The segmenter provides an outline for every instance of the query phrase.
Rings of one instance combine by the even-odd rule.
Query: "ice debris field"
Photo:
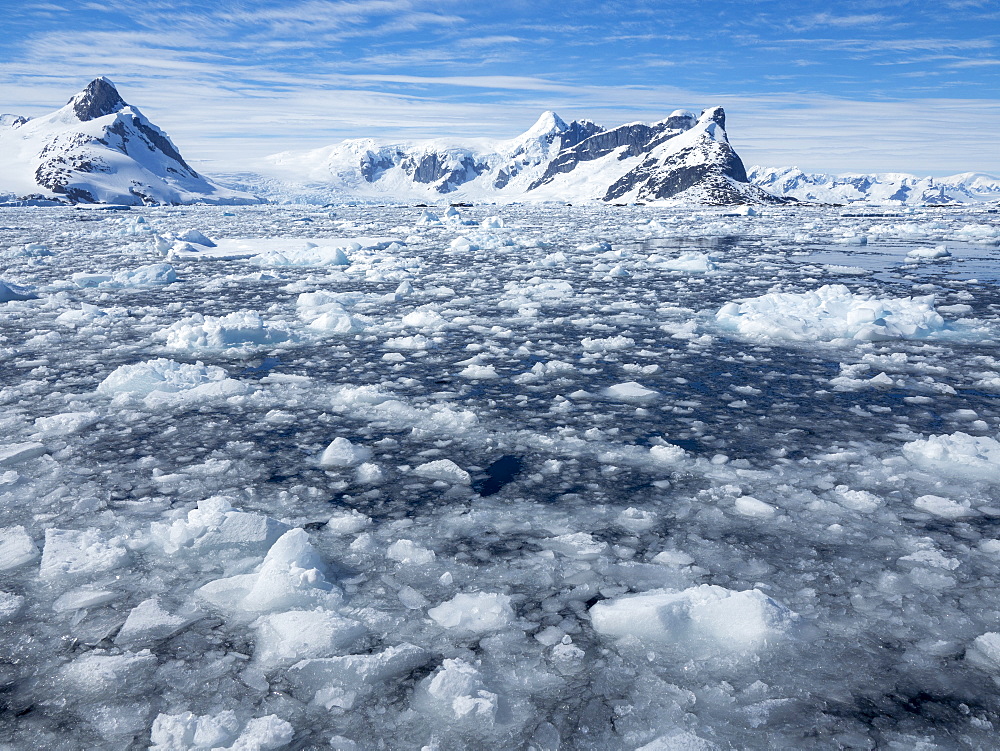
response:
[[[995,749],[1000,725],[1000,216],[980,209],[917,209],[862,216],[837,208],[675,209],[538,205],[452,209],[396,206],[148,208],[119,212],[59,208],[5,209],[0,224],[0,749],[630,749]]]

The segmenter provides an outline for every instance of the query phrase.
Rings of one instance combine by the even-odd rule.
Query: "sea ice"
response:
[[[342,468],[351,467],[362,463],[371,457],[372,453],[368,447],[354,445],[350,440],[343,437],[338,437],[331,442],[323,452],[319,460],[320,466],[331,468]]]
[[[204,316],[197,314],[177,322],[159,333],[159,338],[163,339],[167,348],[175,351],[195,352],[209,350],[242,349],[270,345],[294,340],[295,336],[286,325],[280,322],[268,322],[256,311],[243,310],[230,313],[223,316]]]
[[[293,610],[261,616],[253,625],[256,634],[254,660],[259,667],[266,671],[283,664],[289,664],[305,659],[331,656],[349,648],[365,635],[367,630],[362,624],[327,610],[318,609],[314,610]]]
[[[903,447],[903,453],[910,461],[923,468],[957,478],[993,482],[1000,482],[1000,441],[986,436],[975,436],[960,432],[946,435],[934,435],[906,443]]]
[[[326,577],[324,564],[309,542],[308,535],[303,529],[292,529],[280,537],[273,545],[260,565],[253,573],[238,575],[209,582],[197,590],[197,595],[206,602],[238,618],[254,614],[262,614],[299,608],[336,607],[340,602],[340,592]]]
[[[699,654],[724,653],[755,653],[776,642],[788,633],[794,621],[794,614],[759,590],[734,591],[712,585],[702,585],[678,592],[664,590],[624,596],[596,603],[590,611],[594,629],[602,635],[617,639],[632,637],[649,646],[676,647],[692,650]]]
[[[149,751],[184,751],[200,749],[222,751],[268,751],[285,747],[293,740],[295,733],[291,724],[274,714],[241,721],[233,711],[226,710],[218,714],[210,715],[196,715],[190,711],[177,714],[159,714],[152,723]]]
[[[948,332],[949,326],[933,306],[934,296],[907,298],[879,298],[853,293],[844,285],[825,285],[813,291],[802,293],[772,293],[740,302],[729,302],[715,314],[719,327],[750,337],[798,341],[831,341],[845,339],[868,341],[899,339],[923,339]]]
[[[454,462],[448,459],[440,459],[417,466],[413,471],[419,476],[458,485],[470,485],[471,477],[468,472],[462,469]]]
[[[500,630],[510,626],[514,620],[514,613],[510,604],[510,597],[502,594],[492,593],[459,593],[450,600],[428,610],[428,615],[443,628],[463,632],[482,634]]]

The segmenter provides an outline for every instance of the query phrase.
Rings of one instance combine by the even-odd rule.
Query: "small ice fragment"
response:
[[[0,467],[12,466],[43,455],[47,453],[47,449],[43,444],[35,442],[24,442],[5,445],[0,445]]]
[[[681,591],[658,590],[636,595],[626,595],[597,603],[590,610],[593,627],[598,633],[617,639],[630,635],[649,645],[675,645],[703,652],[756,652],[787,632],[795,618],[791,612],[759,590],[735,591],[712,585],[701,585]]]
[[[416,475],[430,479],[439,480],[457,485],[471,485],[471,477],[469,473],[461,468],[454,462],[448,459],[442,459],[419,465],[413,470]]]
[[[428,615],[443,628],[464,632],[480,634],[501,630],[512,624],[514,617],[509,596],[495,593],[460,593],[448,601],[444,602],[428,611]]]
[[[10,570],[33,560],[39,556],[38,548],[23,526],[18,526],[0,528],[0,571]]]
[[[927,512],[939,517],[950,519],[956,519],[968,516],[974,515],[975,512],[970,508],[954,500],[939,496],[927,494],[919,497],[914,500],[914,506],[919,509]]]
[[[741,496],[735,500],[734,505],[736,511],[742,515],[759,518],[768,518],[773,516],[777,512],[775,507],[751,496]]]
[[[354,445],[350,440],[339,436],[331,442],[320,457],[319,464],[324,467],[337,468],[344,468],[354,466],[363,462],[371,457],[371,451],[368,447]]]
[[[387,557],[391,559],[407,565],[426,565],[432,563],[436,559],[436,555],[433,551],[423,547],[408,539],[400,539],[390,545],[387,550]]]

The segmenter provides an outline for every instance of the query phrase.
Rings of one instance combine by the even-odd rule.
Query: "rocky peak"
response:
[[[554,111],[545,111],[542,114],[531,128],[523,134],[521,138],[526,139],[557,135],[562,133],[570,127]]]
[[[723,129],[725,129],[726,119],[724,109],[720,106],[716,106],[704,110],[701,114],[699,118],[700,121],[711,121],[716,123]]]
[[[68,104],[72,106],[77,117],[84,122],[117,112],[127,106],[126,102],[122,99],[114,85],[110,80],[103,76],[93,80],[88,86],[72,98]]]

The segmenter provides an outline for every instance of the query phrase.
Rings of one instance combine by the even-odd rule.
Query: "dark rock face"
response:
[[[649,158],[610,187],[605,200],[617,199],[638,187],[637,200],[644,201],[670,198],[692,188],[698,188],[706,201],[715,204],[745,203],[749,201],[776,202],[769,194],[748,184],[745,168],[742,161],[728,143],[703,139],[693,146],[674,153],[665,161]]]
[[[112,83],[103,76],[94,80],[79,94],[69,101],[73,104],[74,112],[80,120],[86,122],[118,111],[127,106]]]
[[[568,129],[559,134],[561,139],[560,148],[564,150],[575,146],[597,134],[604,132],[604,128],[589,120],[575,121],[569,124]]]
[[[361,174],[364,180],[370,183],[376,181],[384,172],[393,167],[396,163],[394,159],[387,155],[381,155],[373,153],[370,151],[362,158],[360,168]],[[403,154],[397,151],[395,155],[397,159],[402,158]]]
[[[426,184],[441,183],[437,189],[441,194],[453,191],[455,187],[479,176],[486,170],[486,166],[477,162],[470,156],[463,156],[457,165],[448,156],[435,153],[422,155],[418,160],[408,156],[403,159],[400,166],[415,182]]]
[[[528,188],[532,190],[551,181],[557,174],[570,172],[583,162],[601,158],[625,146],[619,159],[637,156],[648,151],[661,143],[691,127],[691,121],[687,118],[674,118],[683,129],[673,127],[670,120],[653,125],[637,124],[626,125],[607,131],[598,128],[597,132],[573,145],[562,149],[559,154],[549,165],[544,174]]]

